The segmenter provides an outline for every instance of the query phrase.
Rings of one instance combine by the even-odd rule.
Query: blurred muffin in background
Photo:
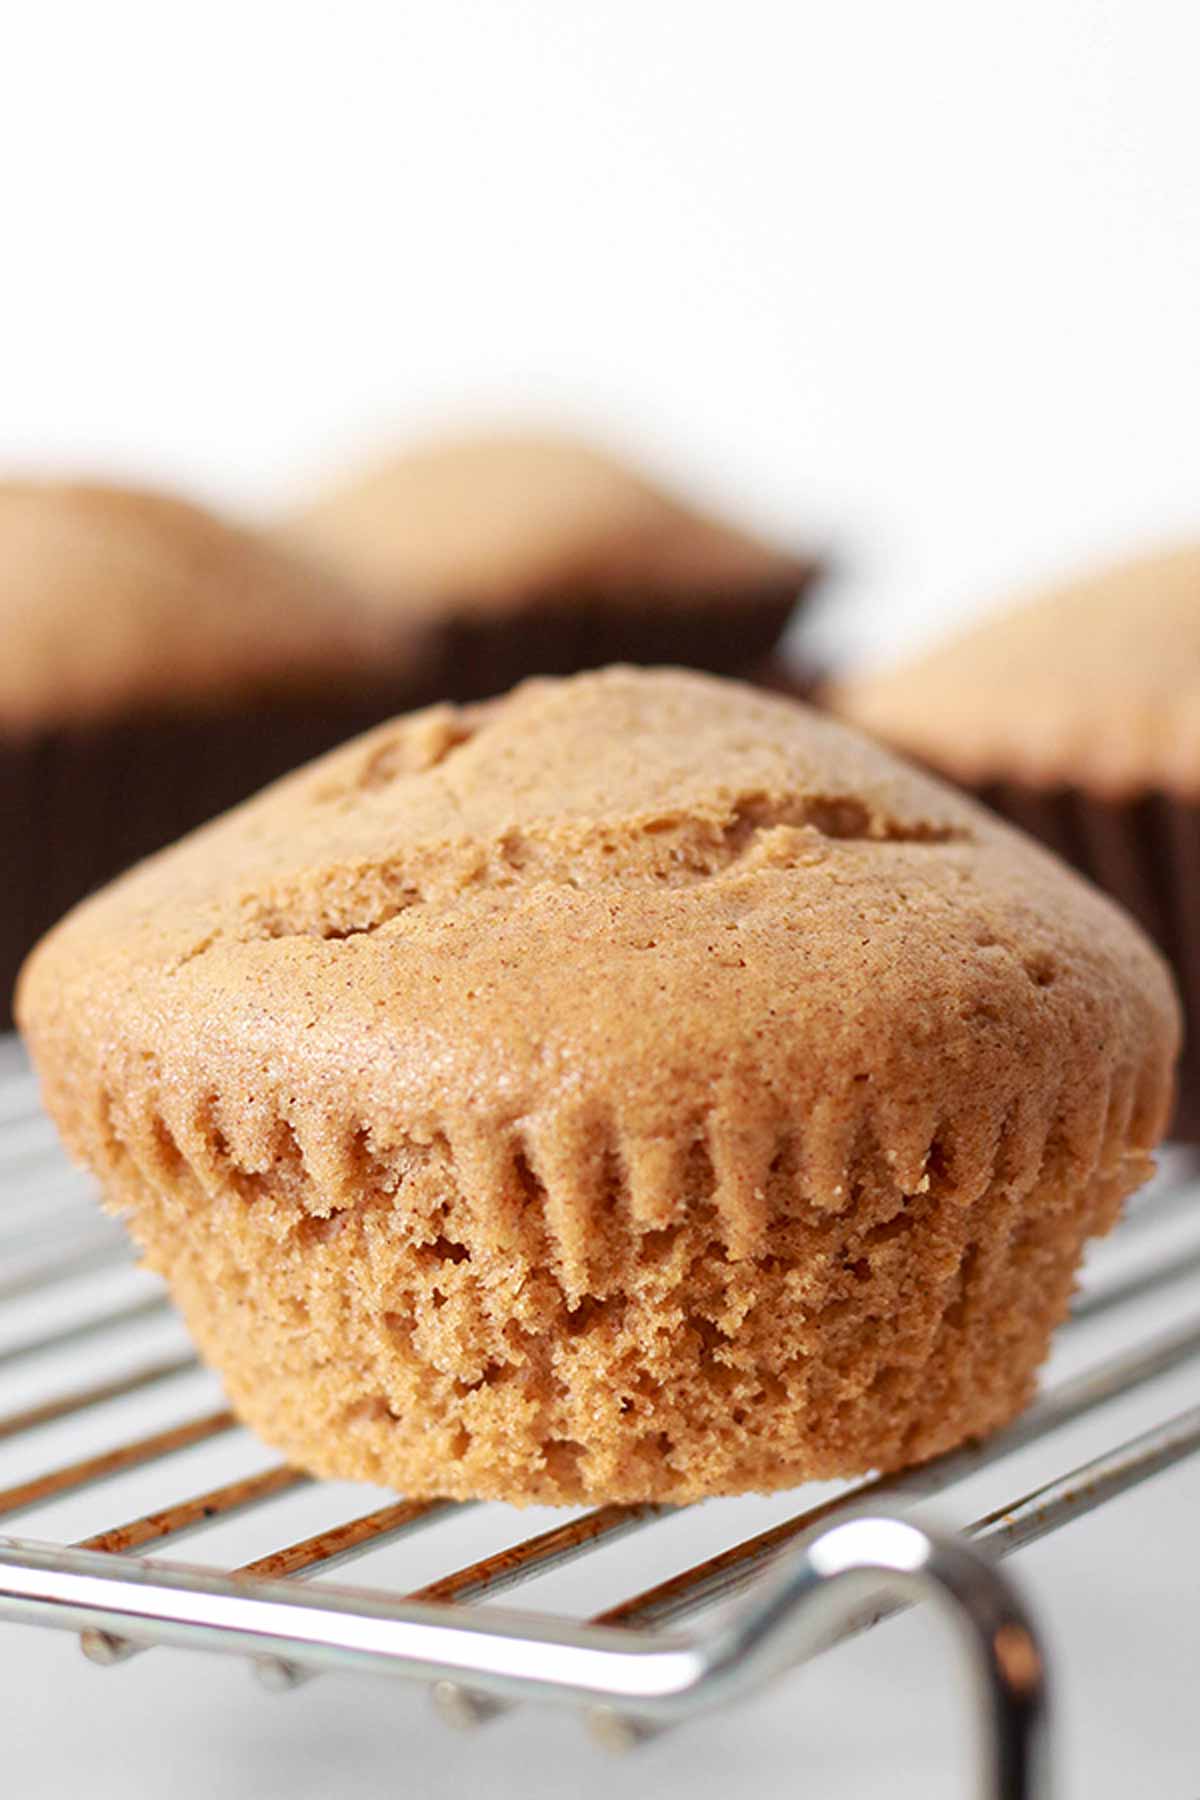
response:
[[[413,703],[425,668],[417,626],[383,621],[343,584],[259,536],[174,497],[95,484],[13,480],[0,484],[0,772],[8,879],[0,905],[0,1024],[8,1024],[12,983],[25,950],[76,900],[129,864],[358,730]]]
[[[615,661],[681,664],[726,673],[744,672],[769,657],[817,568],[815,561],[704,514],[612,457],[569,437],[501,434],[431,441],[369,468],[288,516],[279,530],[283,540],[363,589],[386,616],[418,620],[432,628],[439,652],[439,688],[446,699],[470,699],[498,693],[529,674],[565,674]]]
[[[1182,546],[1111,566],[978,624],[901,666],[840,679],[823,696],[833,711],[953,779],[1067,858],[1131,910],[1173,961],[1185,997],[1190,1044],[1183,1067],[1175,1131],[1191,1138],[1200,1137],[1200,546]]]

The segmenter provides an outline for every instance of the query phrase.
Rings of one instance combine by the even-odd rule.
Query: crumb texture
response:
[[[243,1417],[303,1466],[425,1493],[556,1501],[697,1497],[903,1464],[1000,1424],[1022,1404],[1069,1295],[1081,1247],[1144,1177],[1169,1104],[1178,1026],[1170,979],[1150,946],[1116,908],[990,816],[833,723],[790,703],[701,676],[615,669],[562,682],[534,682],[476,709],[435,708],[367,734],[146,864],[68,917],[26,966],[18,1006],[53,1115],[172,1289]]]

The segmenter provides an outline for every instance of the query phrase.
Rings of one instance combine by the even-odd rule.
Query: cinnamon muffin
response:
[[[1045,842],[1127,906],[1173,962],[1184,996],[1190,1047],[1182,1068],[1175,1132],[1200,1136],[1200,785],[1200,546],[1181,546],[1098,571],[1015,608],[1004,610],[896,668],[843,678],[824,696],[834,711],[948,776]]]
[[[495,703],[405,717],[342,748],[131,873],[60,923],[26,965],[18,1007],[50,1112],[170,1287],[242,1418],[305,1469],[426,1494],[557,1502],[694,1498],[907,1464],[1002,1424],[1022,1406],[1069,1298],[1081,1250],[1143,1179],[1169,1106],[1178,1024],[1170,978],[1155,952],[1113,903],[981,809],[799,704],[694,674],[618,670],[529,684]]]
[[[0,483],[0,789],[3,800],[7,878],[0,906],[0,1026],[7,1020],[13,981],[24,953],[66,907],[125,866],[312,755],[413,700],[419,640],[409,629],[385,627],[341,584],[257,536],[173,497],[91,484],[13,481]]]
[[[615,660],[685,664],[724,672],[745,670],[772,650],[817,569],[815,563],[696,510],[606,454],[566,437],[494,435],[432,442],[369,468],[283,521],[282,539],[374,596],[385,614],[418,620],[433,630],[440,648],[438,693],[458,701],[497,693],[531,673],[569,673]]]

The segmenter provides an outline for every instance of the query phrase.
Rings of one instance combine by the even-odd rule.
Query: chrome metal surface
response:
[[[0,1441],[27,1431],[145,1389],[196,1368],[196,1357],[190,1353],[145,1364],[123,1374],[83,1387],[56,1394],[53,1398],[0,1417]]]
[[[934,1598],[957,1623],[970,1656],[989,1744],[987,1795],[1044,1797],[1044,1670],[1033,1627],[996,1562],[1200,1451],[1200,1407],[1160,1401],[1157,1390],[1200,1361],[1200,1178],[1192,1161],[1172,1153],[1171,1171],[1101,1254],[1060,1340],[1069,1366],[1006,1431],[917,1468],[796,1501],[762,1531],[731,1533],[714,1553],[686,1567],[641,1562],[643,1586],[620,1571],[650,1525],[666,1545],[682,1509],[604,1505],[523,1537],[504,1508],[481,1508],[503,1541],[463,1560],[460,1504],[391,1498],[355,1508],[352,1490],[325,1487],[280,1462],[247,1466],[255,1450],[213,1394],[160,1288],[132,1270],[124,1241],[98,1215],[86,1182],[60,1158],[26,1075],[0,1068],[0,1525],[33,1514],[34,1536],[0,1538],[0,1617],[76,1630],[93,1661],[112,1666],[152,1647],[181,1645],[247,1656],[266,1684],[282,1691],[339,1669],[430,1681],[444,1717],[476,1723],[526,1699],[577,1706],[606,1742],[629,1746],[751,1689],[918,1598]],[[580,1564],[604,1569],[608,1598],[592,1615],[500,1610],[492,1601]],[[399,1586],[341,1587],[326,1581],[332,1570],[411,1541],[422,1571]],[[985,1477],[1003,1489],[953,1536],[930,1530],[908,1515]],[[218,1553],[219,1569],[157,1560],[162,1548],[188,1538],[226,1542],[234,1529],[258,1536],[254,1555]],[[1121,1416],[1100,1447],[1061,1449],[1110,1410]],[[68,1541],[44,1542],[41,1511],[73,1519]],[[1053,1459],[1048,1479],[1004,1472],[1034,1454]],[[1099,1324],[1123,1326],[1120,1348],[1096,1354]]]
[[[86,1624],[119,1637],[144,1635],[180,1647],[257,1656],[282,1652],[290,1663],[481,1685],[502,1698],[615,1708],[620,1715],[664,1725],[684,1720],[704,1707],[734,1702],[828,1642],[849,1607],[932,1599],[956,1624],[975,1678],[984,1737],[981,1793],[989,1800],[1033,1800],[1046,1795],[1046,1682],[1040,1641],[1021,1601],[988,1561],[966,1545],[903,1520],[862,1516],[834,1525],[794,1552],[714,1630],[689,1636],[623,1631],[498,1610],[396,1601],[367,1590],[325,1588],[318,1602],[282,1582],[244,1583],[186,1567],[0,1538],[0,1616],[75,1630]]]
[[[53,1469],[0,1491],[0,1519],[7,1519],[74,1490],[96,1484],[131,1469],[142,1467],[233,1428],[236,1421],[226,1408],[180,1422],[176,1425]]]

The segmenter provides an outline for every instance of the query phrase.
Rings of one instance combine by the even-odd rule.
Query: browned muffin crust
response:
[[[425,622],[440,644],[439,693],[460,700],[494,694],[530,674],[567,674],[615,660],[678,663],[724,671],[741,670],[771,651],[817,570],[814,560],[780,548],[684,502],[615,458],[568,437],[497,434],[430,442],[364,470],[284,519],[279,537],[371,596],[384,615]]]
[[[824,699],[838,715],[970,786],[1010,780],[1043,789],[1072,784],[1117,801],[1158,788],[1200,800],[1200,546],[1183,545],[1095,571],[1021,605],[1001,610],[892,668],[847,676],[830,685]]]
[[[420,633],[398,621],[389,627],[360,602],[345,583],[257,534],[172,495],[93,483],[13,480],[0,484],[0,619],[6,653],[0,661],[0,736],[18,739],[58,725],[228,709],[232,704],[298,690],[309,694],[377,679],[382,664],[402,669],[419,660]]]
[[[1069,1296],[1081,1247],[1143,1178],[1168,1105],[1178,1026],[1169,976],[1119,910],[984,812],[797,704],[692,675],[616,669],[562,683],[531,683],[496,704],[399,719],[294,776],[85,904],[48,938],[25,970],[19,1010],[53,1115],[171,1286],[242,1416],[304,1467],[426,1493],[557,1501],[695,1497],[904,1464],[1001,1424],[1022,1404]]]

